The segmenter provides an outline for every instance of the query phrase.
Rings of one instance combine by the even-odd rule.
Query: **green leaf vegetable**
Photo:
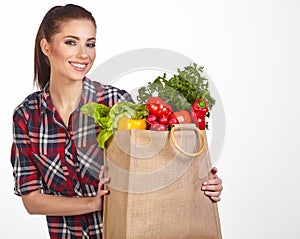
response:
[[[93,118],[98,125],[100,129],[97,139],[100,147],[104,148],[106,141],[111,137],[113,133],[117,128],[118,120],[123,117],[126,117],[134,119],[139,119],[144,118],[147,114],[147,112],[145,104],[138,104],[131,102],[119,102],[115,104],[111,107],[101,104],[95,102],[91,102],[86,104],[81,107],[81,112]]]
[[[173,111],[184,110],[190,110],[191,106],[197,98],[201,98],[205,93],[205,98],[208,103],[209,110],[211,109],[215,103],[215,99],[210,95],[209,88],[209,84],[208,79],[204,76],[203,71],[204,67],[200,66],[200,68],[195,62],[182,70],[178,69],[178,74],[174,74],[170,79],[167,79],[166,73],[162,76],[157,77],[153,82],[149,82],[146,86],[139,88],[138,93],[137,100],[142,103],[145,103],[149,97],[154,96],[158,96],[164,100],[168,104],[172,106]]]

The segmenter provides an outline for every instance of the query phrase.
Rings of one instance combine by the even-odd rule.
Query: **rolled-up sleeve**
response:
[[[14,193],[19,196],[42,188],[42,184],[39,173],[36,167],[32,158],[33,157],[31,145],[29,135],[28,135],[26,119],[24,113],[20,110],[15,111],[13,117],[13,141],[11,151],[11,163],[13,167],[13,174],[15,182],[14,189]]]

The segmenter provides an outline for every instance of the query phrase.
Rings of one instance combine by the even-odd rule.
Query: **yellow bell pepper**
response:
[[[145,130],[147,126],[146,119],[137,119],[137,120],[126,117],[123,117],[118,120],[117,129],[118,130],[128,130],[133,128],[138,129]]]

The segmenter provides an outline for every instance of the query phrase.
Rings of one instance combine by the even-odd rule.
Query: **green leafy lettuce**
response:
[[[81,107],[81,112],[93,118],[95,122],[99,125],[100,130],[99,134],[97,138],[99,146],[104,149],[105,145],[105,142],[111,137],[113,133],[117,128],[118,120],[123,117],[126,117],[136,119],[144,118],[147,114],[147,112],[145,104],[138,104],[131,102],[119,102],[110,107],[103,104],[94,102],[89,103],[85,104]]]

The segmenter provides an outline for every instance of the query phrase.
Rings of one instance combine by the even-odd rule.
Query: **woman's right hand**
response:
[[[41,193],[41,190],[36,190],[21,196],[23,203],[29,214],[39,214],[53,216],[66,216],[79,215],[83,214],[102,210],[103,198],[104,194],[108,194],[108,190],[104,190],[104,185],[110,181],[111,178],[105,177],[106,171],[106,167],[102,166],[100,170],[98,187],[97,195],[93,197],[70,197],[50,195]]]
[[[102,206],[103,196],[109,193],[109,191],[104,189],[104,185],[108,183],[109,183],[110,179],[109,177],[106,177],[106,167],[103,165],[102,165],[100,170],[99,177],[98,189],[96,197],[96,207],[98,210],[102,210]]]

